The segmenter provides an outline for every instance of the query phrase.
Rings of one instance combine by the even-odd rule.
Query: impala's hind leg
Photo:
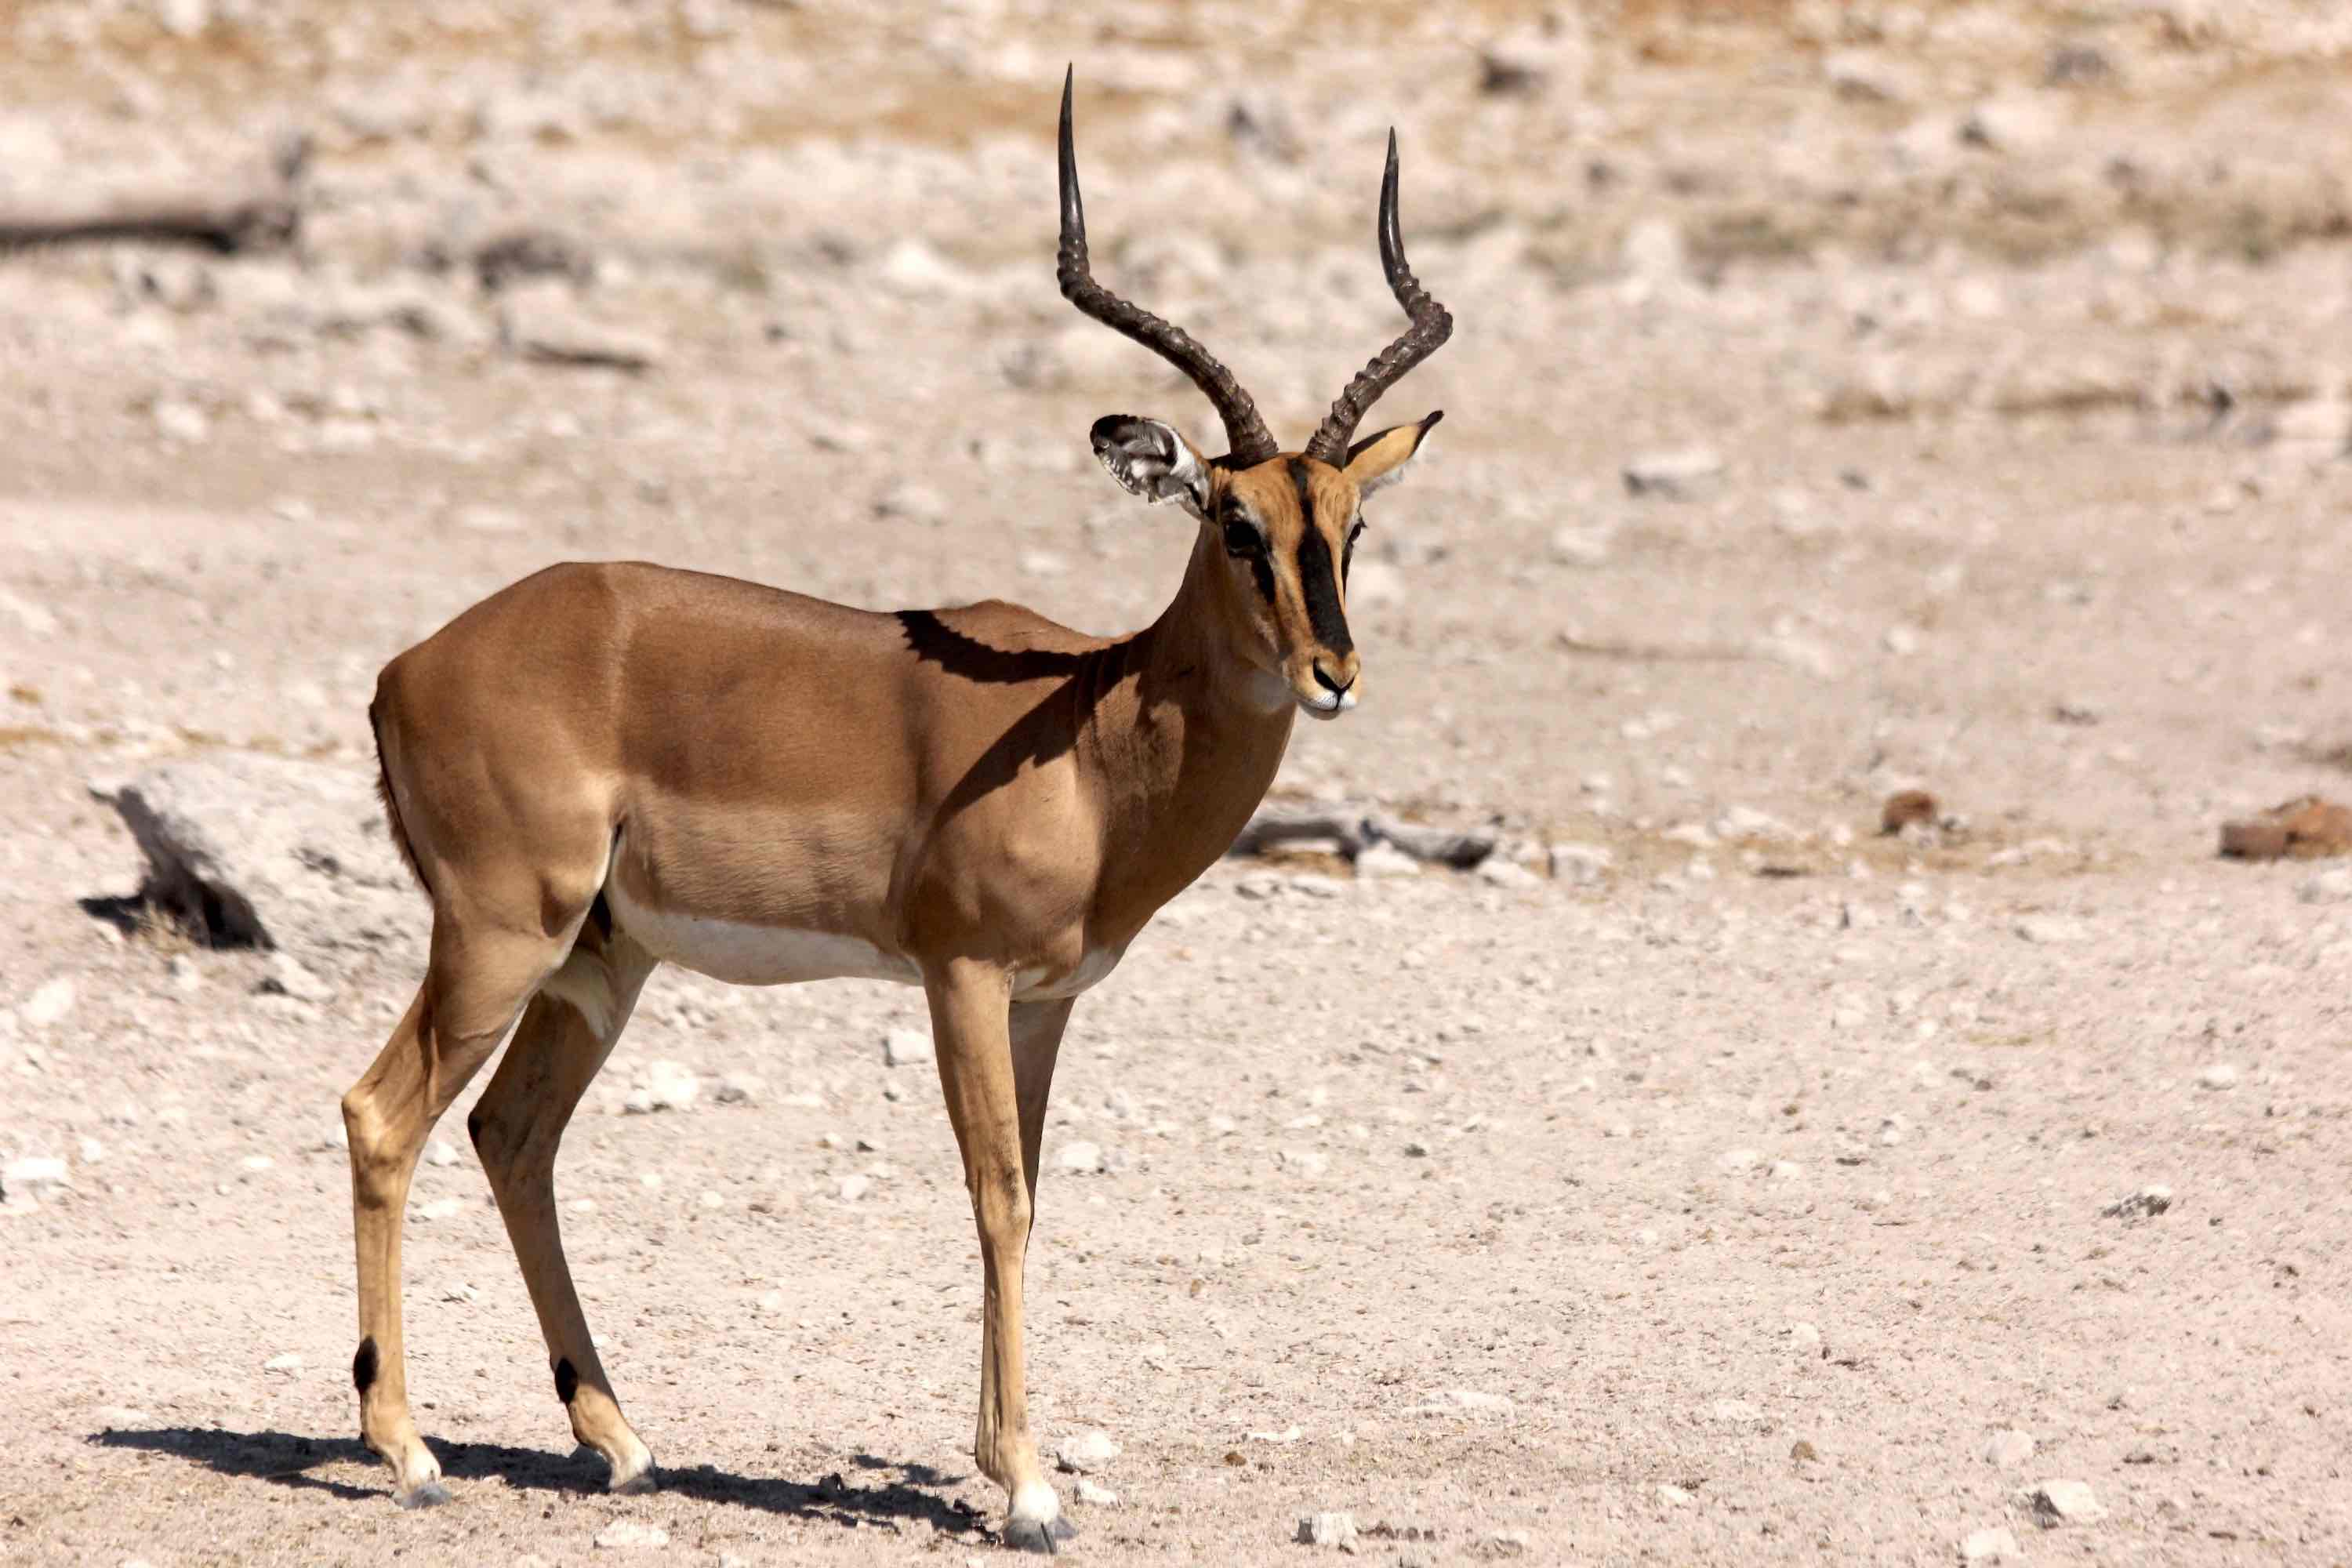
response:
[[[654,1485],[653,1456],[623,1416],[595,1349],[563,1253],[552,1177],[559,1142],[577,1104],[614,1047],[655,960],[605,921],[592,917],[568,961],[529,1007],[503,1059],[467,1124],[498,1203],[542,1330],[558,1398],[564,1404],[576,1441],[601,1453],[610,1466],[610,1489],[619,1493],[649,1490]]]
[[[562,952],[562,943],[536,932],[460,933],[446,911],[436,911],[428,975],[381,1055],[342,1100],[352,1182],[361,1341],[353,1363],[363,1441],[394,1469],[396,1502],[410,1508],[446,1500],[438,1464],[415,1427],[406,1396],[400,1291],[402,1220],[417,1157],[432,1127],[495,1049],[518,1013]]]

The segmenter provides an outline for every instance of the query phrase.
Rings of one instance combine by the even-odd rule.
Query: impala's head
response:
[[[1282,452],[1236,378],[1183,331],[1109,293],[1091,279],[1073,142],[1071,80],[1066,78],[1059,140],[1061,230],[1056,272],[1062,291],[1079,310],[1152,350],[1185,372],[1214,405],[1225,427],[1229,449],[1223,457],[1207,458],[1173,426],[1156,419],[1114,415],[1097,421],[1090,433],[1095,454],[1123,488],[1150,502],[1176,501],[1202,526],[1202,552],[1221,553],[1218,596],[1238,655],[1285,683],[1299,706],[1318,718],[1333,718],[1357,704],[1360,666],[1346,616],[1347,577],[1368,497],[1401,477],[1441,413],[1357,440],[1353,433],[1372,402],[1450,336],[1452,319],[1418,284],[1406,263],[1398,220],[1398,150],[1391,132],[1380,203],[1379,244],[1387,280],[1412,324],[1354,377],[1302,452]]]

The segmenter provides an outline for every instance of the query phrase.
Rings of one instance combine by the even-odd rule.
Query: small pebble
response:
[[[893,1068],[930,1063],[934,1060],[934,1045],[929,1034],[919,1030],[896,1027],[887,1033],[884,1043],[884,1060],[886,1067]]]
[[[2225,1090],[2234,1088],[2239,1080],[2238,1068],[2223,1062],[2206,1066],[2198,1075],[2198,1081],[2202,1088],[2210,1090]]]
[[[837,1189],[839,1197],[845,1203],[855,1203],[867,1194],[874,1184],[871,1177],[861,1173],[854,1173],[841,1178]]]
[[[303,1358],[298,1353],[289,1352],[270,1358],[264,1363],[264,1371],[290,1374],[299,1373],[304,1367]]]
[[[2106,1510],[2098,1502],[2089,1484],[2076,1479],[2053,1479],[2039,1483],[2030,1495],[2029,1502],[2038,1520],[2045,1528],[2093,1522],[2106,1517]]]
[[[1097,1143],[1086,1141],[1075,1141],[1060,1146],[1055,1157],[1055,1168],[1067,1173],[1084,1174],[1098,1173],[1105,1169],[1104,1152]]]
[[[2016,1560],[2021,1553],[2013,1532],[2006,1527],[1993,1526],[1973,1531],[1960,1542],[1959,1553],[1963,1563],[2000,1563]]]
[[[1689,1507],[1696,1500],[1695,1495],[1681,1486],[1670,1483],[1662,1483],[1656,1489],[1657,1498],[1662,1504],[1671,1508]]]
[[[73,981],[67,976],[58,976],[45,983],[36,989],[19,1010],[19,1017],[27,1025],[37,1027],[45,1027],[62,1020],[74,1007],[77,998],[77,990]]]
[[[2013,1468],[2031,1459],[2036,1450],[2035,1440],[2028,1434],[2013,1427],[1996,1431],[1988,1440],[1983,1450],[1984,1460],[1998,1468]]]
[[[1298,1543],[1336,1549],[1352,1553],[1357,1544],[1357,1528],[1352,1514],[1345,1511],[1326,1511],[1300,1517],[1294,1540]]]
[[[1098,1429],[1087,1429],[1065,1437],[1055,1449],[1056,1463],[1063,1471],[1079,1474],[1097,1473],[1121,1455],[1123,1449],[1108,1433]]]
[[[613,1549],[640,1547],[656,1548],[669,1545],[669,1535],[660,1527],[632,1520],[620,1520],[613,1522],[594,1537],[594,1543],[598,1548]]]
[[[429,1141],[424,1152],[425,1163],[436,1168],[452,1168],[461,1163],[458,1151],[446,1140],[436,1137]]]
[[[1083,1476],[1076,1480],[1074,1489],[1074,1497],[1078,1502],[1096,1507],[1114,1507],[1120,1501],[1118,1493]]]

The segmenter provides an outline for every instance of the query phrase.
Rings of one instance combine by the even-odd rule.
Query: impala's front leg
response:
[[[1009,1028],[1010,981],[1003,969],[959,960],[926,978],[940,1071],[974,1209],[984,1270],[982,1375],[974,1457],[980,1469],[1006,1489],[1010,1500],[1005,1542],[1024,1550],[1052,1552],[1055,1540],[1075,1533],[1061,1517],[1057,1496],[1044,1476],[1026,1409],[1022,1315],[1024,1263],[1032,1215],[1029,1177],[1024,1158],[1022,1114]]]

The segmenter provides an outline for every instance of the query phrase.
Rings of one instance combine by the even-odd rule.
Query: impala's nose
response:
[[[1355,672],[1350,670],[1342,678],[1337,677],[1325,662],[1318,659],[1313,666],[1313,672],[1318,684],[1336,697],[1343,696],[1354,685]]]

